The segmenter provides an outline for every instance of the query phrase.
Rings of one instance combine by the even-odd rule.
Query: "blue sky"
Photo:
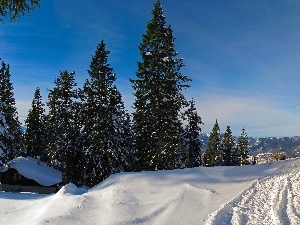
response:
[[[197,110],[203,120],[202,131],[210,132],[217,118],[222,132],[230,125],[234,135],[239,135],[244,126],[248,136],[293,136],[300,135],[300,109],[292,107],[300,101],[300,1],[296,0],[227,0],[223,1],[211,0],[191,0],[187,1],[175,0],[161,0],[167,22],[172,26],[176,49],[184,60],[185,66],[181,72],[192,78],[191,88],[184,93],[188,99],[195,98]],[[140,58],[138,48],[145,30],[146,22],[151,19],[154,0],[90,0],[86,1],[76,0],[57,0],[49,1],[41,0],[41,7],[32,12],[30,16],[21,17],[19,23],[10,23],[6,20],[0,27],[0,57],[11,66],[12,81],[15,88],[14,92],[21,122],[26,118],[36,86],[41,88],[44,102],[47,102],[47,90],[53,88],[55,79],[62,70],[75,71],[79,88],[88,77],[86,72],[97,45],[104,40],[110,53],[109,62],[117,75],[116,85],[122,94],[127,109],[131,112],[134,99],[129,78],[135,78],[136,63]]]

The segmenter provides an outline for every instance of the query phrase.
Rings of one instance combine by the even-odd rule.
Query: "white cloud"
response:
[[[248,136],[293,136],[298,134],[300,123],[300,115],[293,115],[292,111],[292,107],[288,108],[282,108],[276,100],[272,98],[264,96],[245,96],[227,95],[223,93],[223,94],[214,95],[210,94],[200,96],[195,98],[198,111],[204,123],[202,127],[204,132],[209,132],[211,131],[216,119],[217,119],[220,126],[221,132],[225,131],[227,125],[231,126],[234,135],[239,135],[242,128],[245,127],[248,134]]]

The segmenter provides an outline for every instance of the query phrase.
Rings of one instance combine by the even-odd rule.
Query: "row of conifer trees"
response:
[[[48,90],[48,100],[46,104],[49,110],[46,114],[39,87],[35,90],[32,106],[25,121],[26,129],[24,135],[21,131],[21,125],[18,120],[10,77],[9,66],[2,62],[2,67],[0,71],[1,124],[3,128],[0,133],[1,137],[2,161],[6,162],[16,157],[21,149],[26,149],[28,155],[34,157],[39,156],[50,165],[62,171],[64,183],[72,182],[76,184],[91,187],[105,179],[111,174],[123,171],[134,171],[172,169],[198,166],[202,165],[201,144],[199,138],[201,118],[197,113],[194,100],[187,101],[182,93],[183,89],[188,88],[190,79],[179,71],[184,65],[182,59],[178,58],[174,47],[174,40],[171,27],[166,25],[166,21],[159,1],[157,1],[152,12],[153,17],[147,24],[142,42],[139,46],[141,60],[138,65],[135,79],[130,79],[134,91],[135,101],[133,106],[134,111],[131,116],[125,108],[121,95],[115,85],[116,75],[108,62],[108,52],[103,41],[99,44],[92,59],[88,72],[89,77],[81,88],[77,87],[75,80],[75,72],[61,71],[58,77],[54,80],[55,86],[52,90]],[[204,158],[205,165],[214,166],[220,164],[224,157],[219,157],[211,150],[215,146],[210,142]]]
[[[250,145],[248,139],[245,128],[242,129],[240,137],[238,139],[232,135],[232,132],[230,126],[227,126],[226,131],[221,135],[220,130],[217,119],[212,130],[210,134],[209,133],[209,138],[206,151],[203,155],[203,162],[204,166],[236,166],[247,165],[251,163],[256,163],[249,160],[249,149]]]

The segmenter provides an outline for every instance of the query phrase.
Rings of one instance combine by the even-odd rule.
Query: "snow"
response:
[[[43,162],[37,163],[37,160],[31,157],[18,157],[8,163],[10,167],[16,169],[20,174],[29,179],[32,179],[44,186],[52,186],[52,185],[60,183],[62,180],[62,173],[48,166]]]
[[[138,224],[196,224],[210,225],[221,224],[300,224],[300,199],[299,192],[300,160],[296,159],[268,164],[238,167],[205,167],[189,169],[133,173],[122,173],[113,175],[100,184],[89,190],[78,188],[73,184],[68,184],[55,194],[45,195],[26,193],[8,193],[0,192],[0,203],[2,207],[0,211],[1,224],[11,225],[16,224],[30,225],[51,224],[86,224],[90,225],[97,224],[111,225]]]
[[[300,224],[300,183],[299,162],[298,160],[298,165],[294,165],[289,168],[284,167],[276,171],[276,173],[272,175],[259,180],[253,183],[251,187],[247,189],[233,200],[228,203],[221,209],[214,213],[214,217],[209,225],[244,224],[268,224],[272,225],[283,224]]]
[[[66,194],[73,195],[81,195],[85,193],[87,193],[87,189],[85,188],[79,188],[74,184],[70,183],[66,185],[61,188],[56,194],[57,196],[68,195]]]
[[[169,62],[169,57],[164,57],[162,60],[165,62]]]

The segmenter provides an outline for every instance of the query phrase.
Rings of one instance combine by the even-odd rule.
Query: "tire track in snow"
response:
[[[279,211],[279,217],[281,218],[281,222],[282,224],[284,223],[288,223],[286,224],[290,223],[289,217],[287,213],[288,198],[284,198],[284,196],[288,196],[288,186],[287,184],[284,188],[284,190],[280,193],[282,193],[281,197],[282,197],[280,202],[279,200],[279,209],[280,207],[281,211]],[[287,182],[290,182],[288,178]]]
[[[246,189],[243,193],[214,213],[212,218],[207,222],[207,225],[223,225],[227,224],[238,225],[279,225],[277,224],[286,225],[300,225],[300,163],[297,159],[290,167],[283,167],[278,170],[276,174],[268,177],[257,180],[250,188]]]
[[[300,183],[300,171],[297,171],[290,179],[289,185],[288,188],[288,195],[287,200],[288,198],[287,213],[289,218],[291,222],[291,224],[300,224]]]

